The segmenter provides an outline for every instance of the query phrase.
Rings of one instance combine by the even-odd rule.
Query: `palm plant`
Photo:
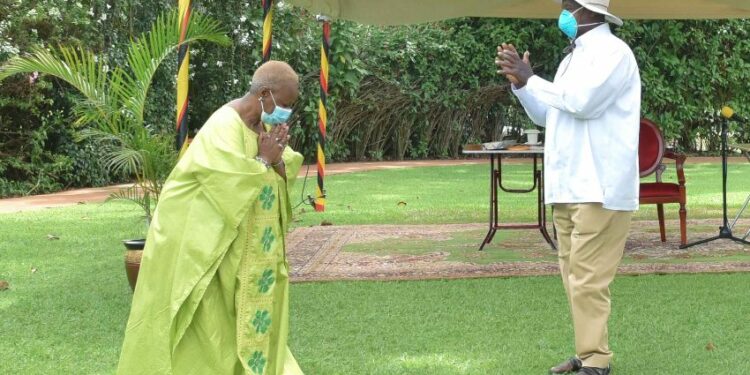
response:
[[[0,68],[0,81],[14,74],[38,72],[58,78],[73,86],[81,95],[74,105],[75,125],[81,128],[79,132],[80,137],[93,139],[106,151],[105,164],[111,173],[121,173],[135,178],[134,185],[111,195],[109,199],[126,200],[138,204],[144,211],[147,225],[151,222],[153,204],[157,203],[163,183],[178,157],[174,145],[174,135],[144,123],[144,111],[148,93],[157,67],[182,44],[198,41],[206,41],[225,45],[229,44],[229,39],[217,20],[197,13],[192,13],[183,43],[179,41],[179,12],[175,10],[160,15],[152,26],[151,30],[142,34],[128,45],[127,68],[119,66],[109,69],[103,59],[99,59],[90,51],[62,46],[48,50],[38,47],[30,55],[14,57]]]

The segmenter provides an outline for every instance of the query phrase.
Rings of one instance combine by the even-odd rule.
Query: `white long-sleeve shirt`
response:
[[[631,49],[621,40],[612,34],[607,23],[584,34],[575,41],[576,47],[560,64],[553,83],[536,76],[531,77],[523,88],[513,90],[533,122],[545,128],[544,184],[546,203],[602,203],[604,208],[621,211],[637,211],[639,190],[638,151],[640,120],[641,84],[638,66]]]

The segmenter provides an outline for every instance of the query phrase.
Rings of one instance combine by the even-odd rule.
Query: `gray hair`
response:
[[[253,75],[249,94],[259,94],[265,87],[272,91],[277,90],[281,87],[291,84],[298,85],[299,83],[299,77],[291,67],[286,63],[272,60],[263,64],[257,69]]]
[[[254,76],[249,90],[249,94],[259,94],[265,87],[273,91],[278,87],[278,82],[271,80],[264,79],[258,78]]]

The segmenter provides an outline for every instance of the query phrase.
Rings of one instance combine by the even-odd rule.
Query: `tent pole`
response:
[[[316,18],[322,25],[321,59],[320,78],[320,92],[318,118],[319,134],[319,139],[317,145],[317,183],[316,196],[314,202],[315,210],[319,212],[325,211],[326,195],[324,187],[325,169],[325,151],[326,139],[327,117],[328,117],[326,104],[329,93],[329,68],[330,46],[330,18],[319,14]]]
[[[263,31],[262,58],[264,63],[271,59],[272,45],[272,26],[274,9],[273,8],[273,0],[262,0],[263,14]]]
[[[183,43],[185,39],[188,26],[192,10],[192,5],[190,0],[179,0],[179,10],[180,18],[179,39],[180,45],[178,51],[177,93],[176,114],[176,149],[182,154],[187,146],[188,130],[187,116],[188,112],[189,102],[188,92],[189,88],[189,46]]]

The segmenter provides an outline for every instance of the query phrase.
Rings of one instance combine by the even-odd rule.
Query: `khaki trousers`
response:
[[[575,345],[578,358],[588,367],[607,367],[613,355],[608,346],[608,331],[607,326],[610,313],[610,294],[609,285],[613,280],[622,257],[631,221],[632,212],[607,210],[603,208],[601,203],[585,203],[583,204],[554,204],[554,213],[553,218],[557,233],[561,274],[571,310],[575,335]]]

